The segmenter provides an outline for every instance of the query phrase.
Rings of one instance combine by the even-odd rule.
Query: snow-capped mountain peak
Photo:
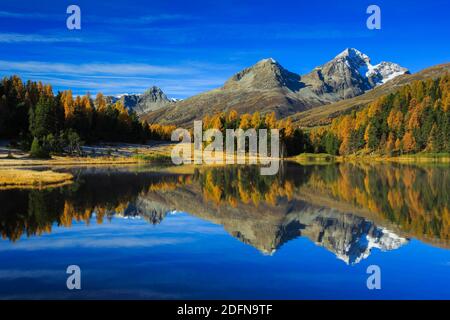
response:
[[[355,97],[403,74],[408,73],[408,70],[394,63],[388,62],[382,62],[378,64],[372,64],[372,60],[369,56],[354,48],[347,48],[325,64],[315,68],[312,72],[306,75],[302,76],[303,81],[308,84],[310,89],[316,94],[333,101]]]
[[[335,59],[347,59],[352,61],[356,63],[357,64],[370,64],[370,58],[359,50],[352,48],[347,48],[335,57]]]
[[[349,68],[358,73],[363,78],[370,82],[371,87],[379,85],[391,80],[400,75],[408,73],[408,69],[401,66],[395,63],[385,61],[372,66],[370,57],[358,50],[353,48],[347,48],[335,57],[331,62],[336,64],[343,63]]]
[[[267,63],[274,64],[278,64],[278,63],[275,59],[271,58],[266,58],[261,60],[257,63],[262,64]]]
[[[382,62],[372,67],[365,76],[376,80],[376,84],[382,84],[388,81],[393,79],[398,76],[409,73],[408,69],[401,66],[395,63],[389,62]]]
[[[383,84],[396,77],[409,72],[407,69],[395,63],[389,62],[382,62],[378,64],[372,64],[370,57],[358,50],[353,48],[347,48],[333,59],[321,67],[320,69],[324,75],[334,79],[338,82],[340,78],[344,81],[344,85],[350,83],[358,84],[360,90],[364,91],[372,89],[377,86]]]

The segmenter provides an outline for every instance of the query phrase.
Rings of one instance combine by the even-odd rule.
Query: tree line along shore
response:
[[[290,118],[278,119],[274,112],[265,114],[239,114],[233,110],[203,117],[203,129],[217,129],[223,132],[227,129],[278,129],[280,133],[282,157],[294,157],[300,154],[318,154],[313,159],[325,154],[347,158],[374,156],[386,159],[396,158],[413,160],[428,159],[447,159],[450,152],[450,119],[449,74],[436,78],[413,82],[399,88],[396,92],[382,96],[360,110],[339,116],[332,121],[331,125],[306,129],[294,126]],[[45,159],[53,156],[77,157],[90,155],[82,152],[82,146],[98,143],[145,143],[151,140],[162,141],[169,141],[175,125],[150,124],[140,120],[134,112],[127,109],[120,100],[112,104],[99,92],[93,100],[89,94],[74,98],[70,90],[54,94],[50,85],[29,81],[25,83],[17,76],[3,79],[0,83],[0,138],[9,140],[13,146],[26,152],[34,159]],[[122,157],[100,157],[96,160],[87,160],[83,162],[110,162],[114,159],[119,162],[126,158],[138,160],[161,158],[169,156],[168,150],[154,153],[150,150],[141,151],[136,146],[136,152],[130,156]]]

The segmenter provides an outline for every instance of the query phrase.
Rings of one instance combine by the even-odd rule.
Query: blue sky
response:
[[[0,8],[0,76],[18,74],[26,79],[41,80],[52,84],[56,90],[71,88],[76,94],[104,92],[105,94],[138,93],[153,85],[159,86],[171,97],[184,98],[218,86],[236,72],[264,58],[273,57],[290,71],[302,74],[329,60],[347,47],[354,47],[369,55],[374,64],[384,60],[399,63],[414,72],[432,65],[449,61],[450,33],[448,13],[450,6],[447,0],[434,0],[422,1],[412,0],[284,1],[247,0],[231,1],[130,0],[126,1],[105,0],[93,1],[76,0],[2,1]],[[66,27],[66,7],[75,3],[81,7],[82,30],[69,31]],[[366,26],[366,8],[371,4],[379,4],[382,14],[382,30],[368,30]]]

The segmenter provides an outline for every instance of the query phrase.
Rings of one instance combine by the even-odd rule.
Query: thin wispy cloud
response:
[[[169,96],[183,98],[194,95],[203,91],[221,86],[227,78],[241,68],[237,66],[202,63],[191,61],[176,65],[166,66],[138,63],[89,63],[79,64],[32,61],[18,61],[0,60],[0,73],[4,76],[17,74],[25,79],[39,80],[51,84],[56,88],[63,89],[71,89],[77,94],[102,92],[111,95],[116,95],[120,93],[142,93],[151,86],[155,85],[163,89]]]
[[[222,43],[230,41],[263,41],[314,40],[354,39],[374,36],[365,30],[350,31],[334,26],[323,25],[309,26],[306,28],[299,29],[298,25],[290,24],[251,24],[231,23],[229,24],[201,24],[179,27],[181,26],[160,26],[141,29],[143,37],[148,35],[162,43],[173,44],[185,44],[218,41]],[[208,30],[207,34],[201,30]]]
[[[326,40],[335,39],[358,38],[364,38],[369,37],[372,35],[364,30],[360,31],[348,32],[348,31],[330,28],[322,28],[318,30],[312,29],[287,32],[277,32],[269,33],[268,36],[274,39],[289,40]]]
[[[25,71],[25,72],[48,73],[60,73],[66,75],[96,75],[100,74],[119,75],[161,75],[188,74],[194,71],[192,68],[184,67],[169,67],[146,64],[96,63],[73,64],[65,63],[42,62],[34,61],[28,61],[20,62],[0,60],[0,70],[7,71],[7,70],[20,72]]]
[[[47,278],[54,276],[57,271],[55,270],[30,270],[8,269],[3,269],[1,270],[0,271],[0,280],[10,280],[24,278],[40,278],[49,277]]]
[[[164,13],[158,14],[145,14],[131,18],[123,17],[111,16],[107,19],[103,16],[98,16],[87,13],[83,15],[83,20],[94,23],[107,24],[121,24],[119,25],[127,24],[136,25],[149,24],[168,21],[187,21],[196,20],[199,18],[189,15]],[[0,11],[0,18],[20,19],[29,20],[44,20],[63,21],[67,18],[67,14],[64,11],[60,14],[38,13],[4,11]]]
[[[185,15],[175,14],[161,14],[159,15],[150,15],[138,17],[138,20],[144,22],[149,22],[164,21],[183,20],[190,20],[194,19],[194,17]]]
[[[68,36],[56,35],[34,34],[10,33],[0,33],[0,43],[53,43],[76,42],[83,42],[83,38]]]
[[[187,97],[212,88],[220,86],[224,82],[224,78],[219,77],[215,78],[202,77],[201,79],[156,78],[112,77],[103,77],[99,78],[91,77],[85,77],[70,79],[63,76],[46,76],[34,74],[34,75],[23,74],[26,78],[37,79],[61,88],[71,88],[75,94],[83,94],[87,92],[95,93],[100,91],[105,94],[112,95],[127,93],[142,93],[150,87],[155,85],[161,88],[171,97]]]
[[[187,21],[196,20],[199,18],[188,15],[174,14],[156,14],[152,15],[145,15],[139,16],[132,18],[116,17],[112,17],[109,19],[101,19],[98,17],[88,17],[90,20],[100,22],[106,24],[116,23],[121,24],[129,24],[133,25],[140,24],[149,24],[158,22],[173,21]]]
[[[38,20],[51,18],[54,19],[62,19],[61,15],[55,15],[40,13],[15,12],[5,11],[0,11],[0,17],[6,18],[25,19],[31,19],[35,20],[40,19]]]
[[[151,237],[152,236],[141,237],[124,235],[116,236],[106,239],[100,235],[86,238],[82,239],[78,237],[57,238],[47,238],[41,237],[32,242],[20,242],[11,247],[0,248],[0,252],[3,252],[12,250],[16,251],[23,250],[29,251],[40,250],[64,249],[76,247],[81,248],[147,248],[166,245],[175,245],[194,241],[188,237],[171,238]]]

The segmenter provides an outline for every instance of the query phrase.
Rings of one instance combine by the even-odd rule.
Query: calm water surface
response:
[[[356,165],[351,164],[306,166],[285,163],[279,175],[261,177],[257,167],[202,168],[190,174],[163,174],[146,167],[132,167],[124,169],[72,169],[76,180],[71,186],[42,190],[0,190],[0,298],[68,299],[89,298],[186,299],[216,298],[279,299],[354,299],[426,298],[450,299],[450,168],[446,166]],[[82,291],[69,291],[66,287],[66,267],[73,264],[80,266],[82,273]],[[367,290],[367,268],[370,264],[381,267],[381,290]]]

